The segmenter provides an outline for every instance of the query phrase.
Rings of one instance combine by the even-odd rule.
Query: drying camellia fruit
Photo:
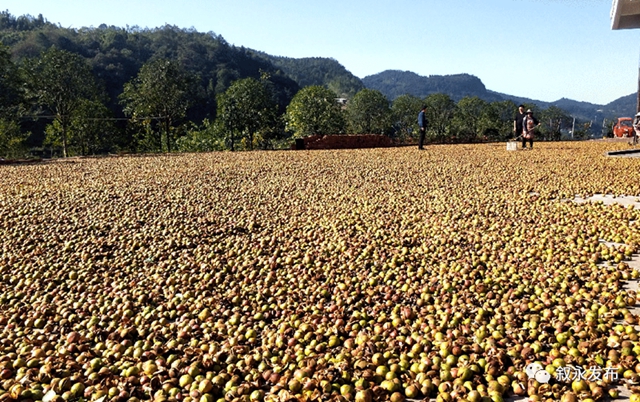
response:
[[[640,378],[637,318],[633,311],[637,295],[624,285],[639,276],[628,264],[640,245],[639,212],[627,206],[571,202],[575,195],[586,197],[598,193],[640,196],[640,159],[605,159],[603,152],[619,145],[584,141],[580,143],[538,143],[534,152],[506,152],[503,144],[431,146],[424,152],[406,148],[328,151],[223,153],[75,159],[0,168],[0,401],[256,401],[399,401],[435,398],[441,401],[500,401],[512,396],[543,400],[598,400],[616,393],[623,382],[633,390]],[[570,366],[582,371],[583,377],[571,376]]]

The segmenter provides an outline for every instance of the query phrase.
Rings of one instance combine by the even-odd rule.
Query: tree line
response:
[[[427,140],[435,143],[458,142],[503,141],[513,137],[513,123],[517,105],[511,100],[488,102],[476,97],[465,97],[456,102],[448,95],[441,93],[435,93],[422,98],[407,94],[399,96],[391,102],[378,90],[366,89],[359,91],[349,102],[345,108],[337,107],[330,99],[333,93],[327,89],[319,86],[302,88],[295,96],[287,109],[285,116],[288,128],[298,137],[316,134],[324,135],[338,133],[365,134],[371,133],[388,135],[402,142],[416,140],[418,133],[417,116],[423,105],[427,107],[426,112],[428,121]],[[543,140],[559,140],[563,130],[566,130],[571,119],[563,110],[553,106],[542,110],[534,104],[526,104],[525,108],[532,109],[542,123],[538,137]]]
[[[512,101],[486,102],[474,96],[455,101],[445,94],[435,93],[423,98],[403,94],[391,103],[379,90],[359,89],[344,106],[336,101],[335,83],[337,78],[319,67],[331,80],[323,85],[300,85],[262,56],[245,49],[228,45],[222,37],[168,26],[158,29],[101,27],[70,30],[50,24],[40,16],[16,18],[5,12],[0,14],[0,117],[0,156],[17,157],[36,151],[46,155],[84,155],[117,152],[154,152],[269,149],[287,146],[291,139],[314,134],[377,133],[391,136],[400,141],[411,141],[417,133],[417,114],[423,104],[428,106],[429,140],[435,142],[503,140],[510,136],[516,106]],[[528,104],[543,123],[542,138],[558,138],[570,116],[558,108],[540,109]],[[304,61],[324,66],[318,59]]]

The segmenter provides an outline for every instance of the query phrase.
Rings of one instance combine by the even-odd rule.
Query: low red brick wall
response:
[[[393,142],[388,136],[371,134],[367,134],[363,135],[328,135],[322,136],[316,135],[303,138],[304,144],[304,149],[345,149],[368,148],[389,147],[394,146]],[[294,149],[298,149],[295,142],[291,148]]]

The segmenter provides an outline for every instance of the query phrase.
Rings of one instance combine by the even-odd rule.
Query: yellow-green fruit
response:
[[[436,402],[451,402],[452,400],[452,398],[450,394],[446,392],[442,392],[444,393],[439,393],[436,399]]]
[[[372,402],[373,398],[373,394],[371,390],[369,389],[365,389],[367,390],[361,390],[356,393],[355,401],[358,402]]]
[[[207,394],[202,395],[199,401],[202,402],[214,402],[214,398],[213,395],[207,393]]]
[[[419,392],[419,390],[417,386],[415,385],[409,385],[405,390],[405,396],[408,398],[412,399],[417,397]]]
[[[199,366],[193,365],[191,366],[190,366],[187,372],[189,375],[195,378],[196,377],[200,374],[200,371],[198,367]]]
[[[288,385],[291,392],[297,393],[301,390],[302,386],[300,382],[298,380],[294,379],[290,381],[289,381]]]
[[[394,392],[398,390],[398,384],[391,380],[384,380],[380,385],[382,388],[389,392]]]
[[[158,367],[154,362],[150,361],[148,361],[143,365],[143,369],[144,373],[148,376],[151,376],[157,371]]]
[[[482,396],[481,395],[478,391],[474,390],[471,390],[467,396],[468,401],[471,402],[479,402],[482,400]]]
[[[182,375],[179,380],[179,385],[181,388],[185,388],[190,385],[193,381],[193,379],[190,375],[186,374],[184,375]]]
[[[340,393],[342,396],[346,396],[352,393],[353,393],[353,388],[352,386],[348,384],[345,384],[340,387]]]
[[[206,378],[199,383],[198,391],[199,389],[200,393],[207,393],[212,390],[213,386],[212,382]]]
[[[561,399],[561,402],[577,402],[578,400],[577,396],[573,393],[571,392],[567,392],[569,393],[564,394]]]
[[[572,390],[577,394],[578,394],[589,389],[587,382],[583,380],[578,380],[580,381],[574,381],[572,384]]]
[[[70,391],[72,395],[77,397],[82,396],[83,396],[85,388],[84,384],[80,383],[76,383],[71,387]]]
[[[251,401],[262,401],[264,398],[265,393],[261,390],[256,390],[251,393],[250,398]]]

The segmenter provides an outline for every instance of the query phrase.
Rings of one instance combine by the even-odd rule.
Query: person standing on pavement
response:
[[[419,134],[419,140],[418,149],[423,151],[424,147],[424,142],[426,134],[427,125],[428,123],[426,115],[426,105],[422,106],[421,110],[418,116]]]
[[[532,151],[533,147],[534,131],[540,124],[538,120],[533,116],[533,112],[529,108],[526,112],[526,116],[523,118],[522,137],[522,148],[526,150],[526,141],[528,140],[530,144],[530,148]]]
[[[525,113],[524,105],[520,104],[516,113],[514,120],[514,130],[516,140],[517,138],[522,136],[523,128],[523,120],[526,114]]]

